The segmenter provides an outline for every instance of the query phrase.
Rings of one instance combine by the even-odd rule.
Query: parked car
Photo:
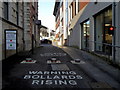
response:
[[[41,44],[52,44],[52,41],[47,39],[43,39],[42,41],[41,39]]]

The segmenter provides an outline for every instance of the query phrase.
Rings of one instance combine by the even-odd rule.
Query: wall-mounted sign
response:
[[[41,20],[35,20],[35,24],[37,25],[41,25]]]
[[[15,30],[7,30],[5,31],[6,39],[6,50],[16,50],[16,46],[17,40],[16,42],[17,36],[17,31]]]

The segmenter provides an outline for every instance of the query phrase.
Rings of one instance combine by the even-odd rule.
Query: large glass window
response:
[[[89,43],[90,33],[89,35],[90,31],[89,28],[90,30],[90,21],[88,19],[86,22],[82,23],[82,49],[89,50]]]
[[[95,46],[95,50],[98,51],[108,54],[110,54],[111,56],[112,52],[112,47],[105,44],[112,44],[112,39],[113,35],[111,34],[109,34],[109,27],[112,26],[112,7],[108,9],[103,12],[102,12],[98,15],[95,17],[95,27],[96,25],[95,30],[95,42],[96,40]]]

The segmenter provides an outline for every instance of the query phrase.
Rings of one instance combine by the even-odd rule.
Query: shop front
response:
[[[86,21],[82,23],[82,49],[87,50],[89,50],[89,46],[90,34],[90,20],[86,20]]]
[[[113,35],[114,37],[113,33],[111,33],[109,28],[112,26],[112,6],[110,6],[110,7],[102,11],[96,15],[95,15],[94,19],[95,17],[95,32],[94,30],[95,34],[95,51],[98,52],[109,55],[112,55],[112,46],[111,46],[113,42]]]

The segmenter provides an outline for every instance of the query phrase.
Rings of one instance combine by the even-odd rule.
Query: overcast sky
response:
[[[49,29],[53,29],[54,31],[55,25],[55,16],[54,18],[53,13],[55,2],[54,1],[56,0],[39,0],[38,6],[39,4],[38,13],[38,19],[41,20],[42,24],[43,25],[49,28]]]

